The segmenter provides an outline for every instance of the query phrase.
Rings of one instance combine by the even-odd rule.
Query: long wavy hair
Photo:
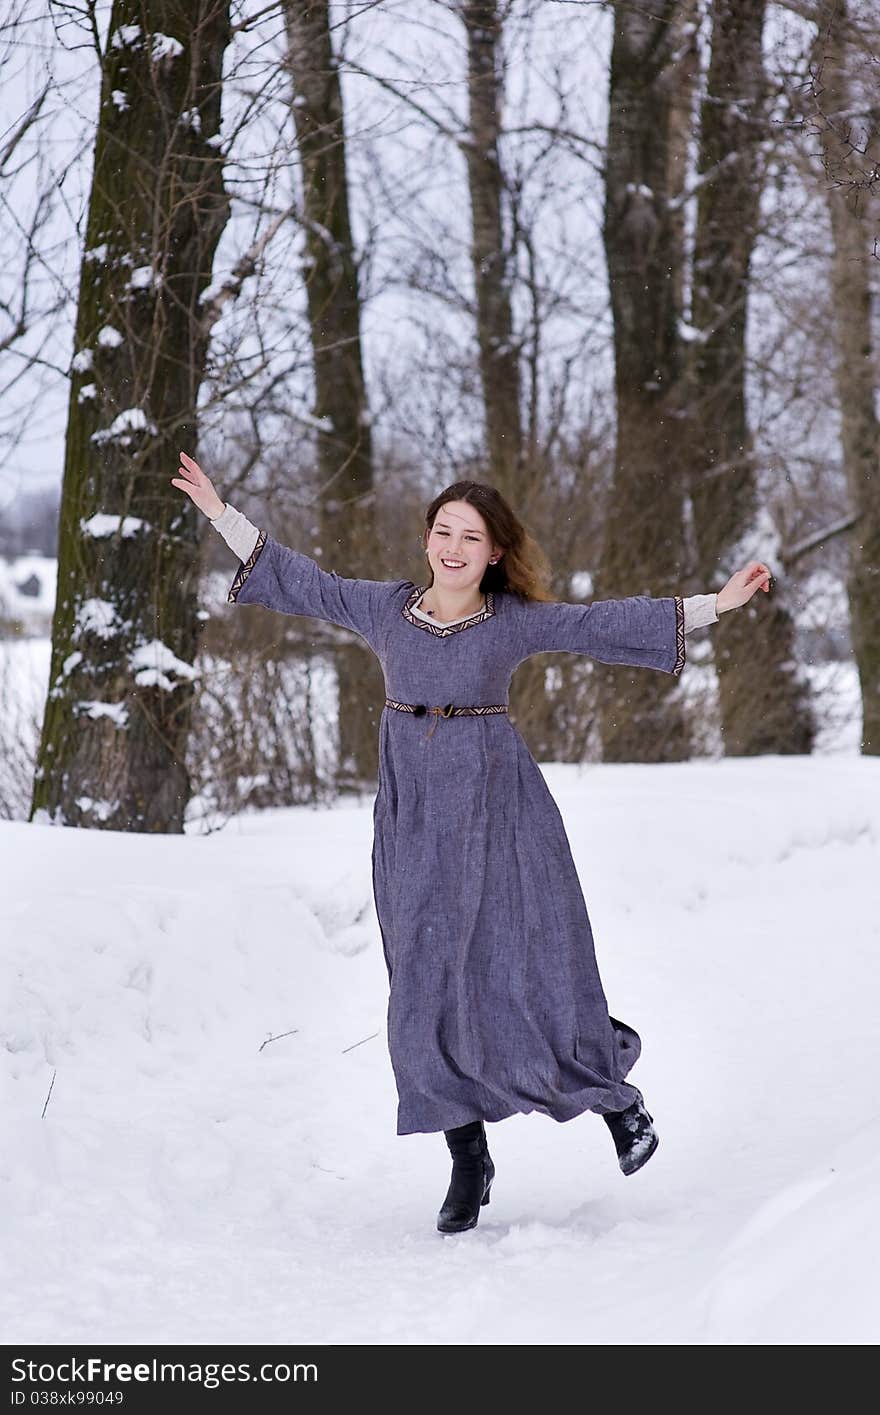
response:
[[[470,480],[462,480],[451,485],[437,495],[427,508],[425,515],[426,526],[421,539],[423,549],[427,551],[427,540],[439,511],[446,502],[461,501],[473,505],[483,518],[492,541],[503,550],[499,563],[487,565],[479,587],[481,592],[507,591],[518,595],[525,600],[551,602],[556,600],[549,587],[552,570],[546,554],[501,494],[493,486]],[[428,562],[428,588],[433,582],[433,573]]]

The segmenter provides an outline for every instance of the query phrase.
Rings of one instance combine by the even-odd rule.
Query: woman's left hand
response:
[[[738,608],[747,603],[760,588],[766,593],[770,592],[772,576],[769,568],[763,562],[750,562],[745,568],[734,573],[716,598],[716,608],[719,615],[727,610]]]

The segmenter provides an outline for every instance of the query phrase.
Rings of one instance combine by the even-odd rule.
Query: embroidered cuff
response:
[[[260,530],[257,535],[257,539],[254,548],[246,561],[240,564],[227,595],[227,603],[236,603],[243,587],[258,561],[267,543],[267,532]],[[268,607],[275,607],[266,600],[257,599],[249,602],[266,603]]]
[[[682,596],[673,596],[676,628],[676,657],[672,671],[675,676],[680,675],[686,661],[685,612],[684,608],[685,602]]]

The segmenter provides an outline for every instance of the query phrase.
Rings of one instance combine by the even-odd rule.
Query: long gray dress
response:
[[[640,1037],[630,1026],[610,1017],[596,963],[591,925],[560,812],[528,747],[506,713],[438,718],[384,708],[381,716],[379,785],[373,812],[373,889],[390,986],[387,1020],[388,1045],[399,1097],[397,1133],[430,1132],[537,1110],[561,1122],[583,1113],[621,1111],[638,1093],[625,1079],[640,1054]],[[253,553],[239,567],[228,594],[228,603],[259,603],[279,612],[328,620],[362,635],[383,665],[387,696],[395,702],[431,706],[505,704],[513,670],[530,655],[555,650],[582,653],[600,661],[680,673],[685,663],[683,598],[638,596],[583,604],[526,602],[510,592],[487,593],[485,607],[465,621],[447,626],[426,623],[411,612],[425,588],[406,580],[374,581],[342,577],[260,531]]]

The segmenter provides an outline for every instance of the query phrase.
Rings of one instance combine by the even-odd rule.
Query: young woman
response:
[[[379,785],[373,812],[373,889],[389,979],[388,1044],[399,1097],[397,1134],[443,1131],[453,1160],[452,1177],[436,1226],[445,1234],[475,1227],[495,1176],[483,1124],[535,1109],[561,1122],[594,1110],[609,1124],[622,1173],[633,1174],[653,1155],[659,1141],[639,1090],[624,1080],[642,1050],[637,1032],[609,1015],[595,957],[591,927],[561,814],[526,743],[507,716],[508,689],[514,669],[530,655],[558,650],[679,675],[685,663],[685,634],[771,588],[769,567],[752,561],[715,594],[653,598],[645,595],[582,604],[553,601],[540,579],[541,553],[504,499],[490,486],[463,480],[438,494],[426,511],[427,583],[344,578],[280,543],[221,500],[196,462],[182,451],[176,485],[206,514],[240,560],[227,602],[261,604],[279,612],[328,620],[360,634],[381,661],[387,695],[381,719]]]

